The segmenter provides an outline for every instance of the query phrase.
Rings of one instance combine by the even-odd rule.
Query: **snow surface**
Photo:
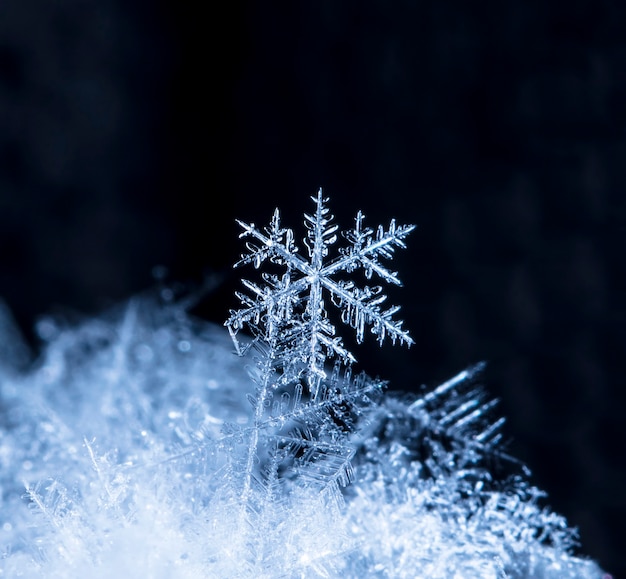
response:
[[[45,318],[37,326],[44,345],[38,359],[26,364],[25,348],[5,306],[0,313],[0,576],[38,578],[233,578],[238,577],[447,578],[603,578],[603,572],[594,562],[571,555],[576,535],[563,518],[541,506],[541,493],[525,482],[524,473],[510,460],[512,476],[498,476],[489,469],[494,460],[509,461],[497,448],[497,420],[488,419],[490,404],[476,383],[480,372],[469,369],[438,389],[413,399],[384,393],[371,399],[347,435],[353,450],[347,486],[298,484],[298,474],[276,473],[274,480],[257,480],[251,491],[260,497],[242,511],[239,475],[246,445],[241,443],[253,422],[253,407],[246,396],[254,392],[249,359],[234,356],[231,338],[222,327],[188,316],[184,303],[166,299],[158,291],[137,297],[95,318],[71,325]]]

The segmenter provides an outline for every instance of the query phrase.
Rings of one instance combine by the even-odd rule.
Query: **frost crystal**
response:
[[[543,494],[528,482],[528,471],[505,452],[501,442],[503,419],[493,414],[495,405],[480,386],[480,364],[419,395],[383,394],[385,384],[364,374],[352,375],[353,357],[336,334],[326,304],[333,303],[361,341],[368,325],[382,344],[386,337],[409,345],[412,340],[393,317],[398,308],[382,309],[383,290],[340,278],[358,270],[391,284],[400,282],[380,261],[402,246],[412,226],[367,229],[359,212],[353,229],[345,234],[348,243],[333,259],[329,254],[337,234],[320,191],[315,199],[316,213],[307,217],[306,258],[298,253],[291,230],[281,228],[278,211],[267,230],[241,223],[248,250],[239,263],[281,269],[281,274],[264,272],[261,283],[244,282],[250,295],[239,295],[243,307],[231,313],[225,329],[189,316],[190,299],[174,299],[171,288],[163,288],[74,327],[48,318],[39,324],[44,345],[40,356],[26,368],[26,350],[7,309],[0,302],[0,336],[6,352],[0,358],[0,577],[57,579],[139,577],[178,579],[448,578],[479,579],[601,579],[607,577],[594,562],[574,555],[576,533],[563,518],[542,505]],[[251,333],[251,342],[241,341],[244,327]],[[232,356],[232,338],[241,357]]]
[[[380,225],[375,233],[363,225],[364,215],[358,211],[354,229],[343,234],[351,245],[340,250],[338,256],[327,262],[330,247],[337,241],[337,226],[333,224],[320,188],[316,197],[312,197],[316,207],[315,215],[304,214],[307,236],[303,241],[308,251],[308,259],[301,256],[295,244],[293,230],[281,228],[278,208],[274,213],[270,226],[262,233],[254,225],[238,221],[243,229],[242,237],[252,237],[247,246],[248,251],[235,266],[252,263],[257,269],[266,261],[286,268],[282,276],[263,274],[265,285],[261,287],[247,280],[242,281],[252,295],[237,294],[244,307],[232,313],[226,324],[237,342],[235,335],[246,324],[257,338],[272,345],[272,357],[277,358],[284,372],[283,382],[298,380],[300,373],[306,373],[312,393],[316,391],[321,379],[327,378],[324,368],[327,359],[336,357],[348,364],[356,360],[344,346],[327,316],[325,294],[341,312],[341,320],[356,330],[356,338],[359,343],[363,341],[366,325],[370,325],[380,344],[387,338],[410,345],[414,342],[402,328],[402,322],[393,320],[393,315],[400,309],[395,305],[383,311],[381,306],[386,299],[380,286],[357,287],[354,282],[334,279],[338,273],[362,270],[369,281],[375,273],[384,282],[401,285],[396,272],[389,271],[378,259],[392,257],[395,247],[405,248],[404,238],[414,229],[413,225],[397,227],[394,219],[386,230]]]

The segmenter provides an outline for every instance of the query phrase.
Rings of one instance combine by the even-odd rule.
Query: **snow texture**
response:
[[[167,286],[137,297],[99,317],[70,325],[50,318],[41,320],[37,328],[44,346],[38,359],[27,364],[27,351],[6,306],[0,312],[0,577],[51,578],[317,578],[606,578],[594,561],[574,555],[576,534],[563,517],[543,506],[544,495],[529,483],[527,470],[505,452],[500,439],[503,421],[479,384],[481,364],[465,370],[444,384],[415,396],[386,393],[386,383],[352,371],[353,358],[329,319],[328,303],[336,307],[342,321],[354,329],[359,342],[368,326],[381,344],[386,338],[410,345],[412,339],[395,318],[397,307],[382,309],[383,289],[342,279],[361,270],[368,284],[372,277],[398,285],[398,277],[383,264],[403,242],[413,226],[367,229],[359,212],[353,229],[344,234],[348,246],[330,255],[338,238],[321,191],[314,198],[315,214],[305,216],[307,257],[298,254],[292,230],[281,227],[278,211],[265,231],[241,222],[242,236],[251,239],[239,264],[278,269],[280,273],[264,272],[260,282],[243,281],[248,293],[239,294],[242,309],[232,310],[226,324],[230,332],[188,314],[191,297],[178,299]]]

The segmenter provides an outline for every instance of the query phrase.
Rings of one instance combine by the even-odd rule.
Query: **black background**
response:
[[[406,285],[390,293],[416,343],[410,350],[367,344],[356,352],[361,368],[390,380],[392,389],[417,390],[422,383],[432,387],[474,362],[486,360],[485,386],[500,400],[512,453],[530,465],[535,483],[549,493],[548,504],[580,529],[583,551],[616,576],[626,575],[626,563],[620,552],[625,537],[626,497],[624,386],[626,324],[624,251],[626,247],[626,4],[618,1],[381,1],[175,3],[128,0],[4,0],[0,5],[0,292],[35,349],[38,343],[32,328],[39,316],[56,312],[90,315],[154,285],[153,267],[165,265],[173,282],[200,284],[207,276],[221,282],[196,313],[220,324],[234,305],[239,273],[230,269],[242,249],[234,218],[265,225],[278,205],[287,224],[301,233],[302,213],[314,207],[308,198],[323,186],[338,223],[346,229],[360,208],[371,226],[391,220],[419,225],[393,263]]]

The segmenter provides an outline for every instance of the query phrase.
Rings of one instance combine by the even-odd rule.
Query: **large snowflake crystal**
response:
[[[267,273],[263,274],[264,285],[242,280],[251,295],[237,294],[244,307],[232,312],[226,323],[237,346],[241,346],[235,335],[246,325],[256,339],[269,345],[275,359],[275,366],[282,369],[282,382],[294,382],[304,373],[313,393],[326,376],[324,369],[326,359],[335,358],[348,365],[356,359],[344,346],[328,317],[326,295],[340,311],[342,321],[355,329],[357,342],[362,343],[367,325],[382,345],[386,338],[409,345],[414,342],[402,326],[402,322],[392,319],[399,307],[382,308],[386,299],[381,286],[358,287],[354,282],[337,279],[337,274],[362,270],[369,281],[374,274],[386,283],[402,285],[396,273],[389,270],[380,262],[380,258],[391,258],[396,247],[405,248],[404,238],[414,229],[413,225],[397,226],[394,219],[386,230],[380,225],[375,232],[363,225],[364,215],[359,211],[356,216],[354,229],[343,233],[350,245],[340,249],[337,256],[328,260],[330,247],[336,242],[338,226],[334,225],[320,188],[317,196],[312,198],[316,207],[315,215],[305,214],[306,236],[303,241],[307,249],[307,258],[298,253],[292,229],[282,228],[278,208],[274,213],[270,226],[261,231],[251,224],[238,221],[243,230],[239,237],[253,237],[246,245],[248,251],[234,267],[252,263],[258,269],[266,261],[285,268],[283,276]]]

